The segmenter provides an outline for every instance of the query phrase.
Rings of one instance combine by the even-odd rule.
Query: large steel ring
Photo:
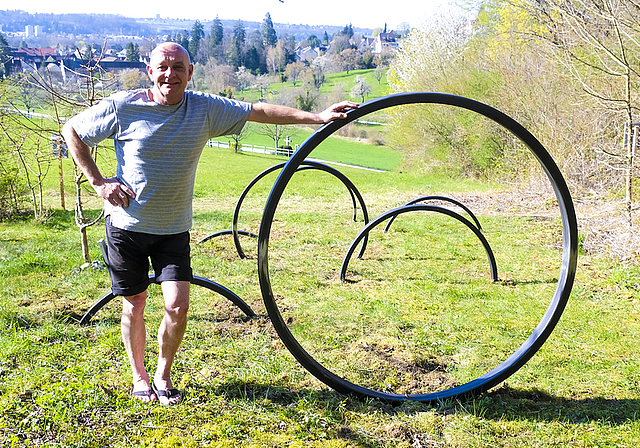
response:
[[[366,102],[358,108],[350,111],[345,119],[334,121],[323,126],[307,139],[285,166],[271,189],[264,211],[259,232],[258,249],[258,274],[264,302],[273,324],[281,339],[296,359],[312,374],[322,382],[341,393],[377,398],[393,402],[408,400],[425,402],[481,393],[499,384],[523,366],[545,342],[559,320],[569,298],[576,272],[578,247],[578,232],[575,211],[569,190],[555,162],[540,142],[524,127],[501,111],[479,102],[466,98],[448,94],[425,92],[417,92],[391,95]],[[396,106],[423,103],[447,105],[469,110],[488,118],[513,133],[530,149],[546,173],[555,192],[561,215],[563,239],[562,263],[555,292],[541,320],[525,342],[509,357],[487,373],[467,383],[438,392],[415,394],[399,394],[370,389],[350,382],[330,371],[313,358],[296,339],[285,323],[275,300],[269,275],[268,249],[271,229],[278,203],[293,174],[315,148],[328,137],[341,128],[351,122],[373,112]]]

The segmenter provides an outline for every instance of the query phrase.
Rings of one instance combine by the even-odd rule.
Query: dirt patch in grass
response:
[[[573,202],[577,217],[581,248],[588,253],[605,253],[615,260],[623,262],[637,262],[640,258],[640,216],[637,210],[632,211],[632,217],[627,214],[623,201],[588,197],[573,197]],[[542,194],[518,191],[508,192],[466,193],[456,193],[449,196],[465,204],[474,214],[491,216],[498,215],[526,216],[543,221],[559,218],[559,208],[554,194],[550,191]]]
[[[386,345],[379,346],[375,345],[363,344],[358,348],[366,353],[365,360],[370,364],[380,364],[387,365],[389,369],[395,370],[399,376],[407,379],[396,393],[406,393],[410,394],[427,393],[448,389],[460,384],[452,379],[447,375],[447,367],[454,361],[450,358],[445,356],[438,358],[434,358],[417,362],[404,360],[396,352],[394,347]]]

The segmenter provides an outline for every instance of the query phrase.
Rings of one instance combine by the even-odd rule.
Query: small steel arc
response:
[[[477,218],[469,208],[459,201],[449,197],[434,195],[430,195],[428,196],[423,196],[419,198],[415,199],[404,204],[405,206],[410,205],[416,204],[422,202],[430,201],[434,200],[452,203],[463,209],[470,217],[473,221],[478,230],[482,230],[481,224]],[[388,231],[396,216],[394,216],[389,219],[389,221],[385,227],[384,232],[388,232]]]
[[[191,284],[204,287],[216,293],[221,295],[230,301],[244,312],[248,317],[253,318],[257,316],[250,306],[229,289],[213,281],[203,277],[193,276]],[[82,326],[88,324],[92,317],[103,307],[117,296],[111,291],[110,291],[95,302],[85,313],[79,322]],[[157,283],[153,274],[149,274],[149,278],[152,282]]]
[[[353,207],[353,220],[356,221],[357,206],[356,199],[359,204],[362,211],[365,225],[369,219],[366,205],[362,196],[358,190],[352,182],[338,170],[325,164],[314,161],[307,160],[295,171],[300,171],[310,169],[314,169],[326,172],[333,175],[343,183],[348,190],[352,199]],[[240,209],[245,198],[253,186],[263,178],[269,174],[284,167],[287,162],[283,162],[266,169],[260,173],[245,187],[238,200],[234,211],[231,231],[234,238],[234,242],[238,255],[242,258],[246,258],[238,237],[239,232],[237,229]],[[366,241],[365,239],[358,257],[362,257],[363,252],[366,248]]]
[[[362,239],[369,234],[369,232],[379,224],[389,219],[393,219],[402,214],[415,211],[429,211],[448,215],[459,221],[471,229],[481,242],[487,255],[490,269],[490,273],[492,281],[498,281],[498,273],[494,254],[488,242],[478,227],[468,220],[459,214],[447,208],[433,205],[419,204],[410,204],[389,211],[382,214],[370,222],[359,232],[350,245],[343,260],[340,270],[340,280],[345,282],[348,265],[355,249]]]

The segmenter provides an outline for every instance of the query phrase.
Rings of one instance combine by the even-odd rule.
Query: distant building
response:
[[[61,59],[54,48],[11,48],[11,55],[14,60],[13,66],[15,71],[21,72],[22,71],[29,71],[29,67],[40,67],[44,61],[52,62],[56,62]]]
[[[64,72],[68,69],[77,71],[82,73],[82,58],[73,53],[65,55],[58,54],[55,48],[11,48],[11,56],[13,60],[12,71],[17,72],[31,72],[39,68],[46,63],[48,67],[52,67],[51,64],[58,64],[62,70],[63,77],[67,74]],[[109,72],[130,69],[136,69],[146,74],[146,64],[143,62],[126,62],[124,58],[114,57],[105,57],[100,62],[100,66],[104,71]]]
[[[383,52],[386,49],[390,49],[394,50],[398,48],[398,43],[396,39],[393,31],[387,33],[381,33],[374,39],[373,46],[373,52],[378,54]]]
[[[369,51],[373,52],[375,48],[374,47],[376,40],[376,38],[366,37],[364,38],[363,38],[358,47],[359,51],[365,53],[363,52]]]
[[[319,49],[311,47],[312,46],[308,46],[303,48],[301,47],[296,47],[296,57],[298,61],[303,62],[310,62],[314,60],[319,54]]]

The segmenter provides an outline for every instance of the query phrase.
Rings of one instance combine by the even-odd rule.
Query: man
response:
[[[191,273],[188,231],[191,227],[193,190],[198,159],[207,140],[215,136],[239,133],[246,121],[276,124],[320,124],[346,117],[346,110],[357,107],[356,103],[346,101],[332,106],[319,114],[263,103],[251,104],[185,90],[194,70],[187,51],[176,43],[163,43],[152,52],[147,71],[153,84],[152,88],[117,93],[69,120],[64,126],[63,134],[73,157],[98,195],[104,199],[110,276],[114,293],[123,296],[121,332],[132,370],[133,382],[132,397],[143,402],[159,401],[162,405],[171,405],[181,401],[180,391],[174,388],[171,378],[172,363],[186,330]],[[143,314],[147,296],[149,257],[160,283],[165,303],[165,311],[158,333],[159,352],[157,368],[152,380],[144,367],[145,329]],[[90,155],[90,147],[107,138],[113,138],[117,160],[116,178],[105,179]]]

